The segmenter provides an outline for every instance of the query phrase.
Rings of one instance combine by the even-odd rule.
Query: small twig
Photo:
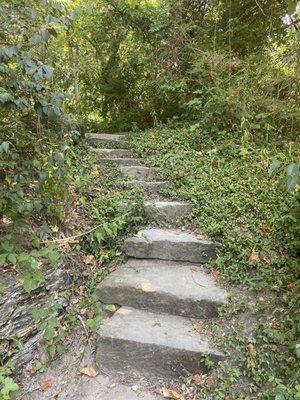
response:
[[[101,225],[99,225],[87,231],[77,235],[64,238],[50,240],[46,240],[42,242],[44,243],[57,243],[64,242],[73,241],[80,237],[85,236],[92,232],[101,227]]]
[[[261,11],[264,16],[266,16],[266,15],[260,4],[259,4],[257,0],[255,0],[255,2],[258,7]]]
[[[78,318],[82,325],[86,334],[86,335],[89,342],[90,337],[89,339],[89,334],[86,327],[85,323],[81,316],[78,314],[78,316],[77,314]]]

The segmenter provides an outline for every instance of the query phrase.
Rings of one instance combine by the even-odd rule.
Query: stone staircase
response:
[[[98,286],[96,292],[103,304],[115,304],[119,307],[112,317],[101,324],[97,342],[96,363],[100,371],[127,374],[135,374],[143,377],[168,379],[178,377],[183,369],[190,374],[205,372],[203,355],[217,362],[225,358],[222,352],[213,347],[205,334],[199,333],[195,326],[202,319],[206,325],[217,316],[217,308],[226,302],[227,294],[202,267],[203,263],[215,257],[219,244],[176,228],[177,223],[192,207],[190,203],[179,201],[168,201],[158,196],[161,189],[168,187],[168,182],[156,180],[159,169],[142,166],[142,161],[138,159],[128,150],[119,148],[126,135],[102,134],[90,134],[86,137],[94,147],[93,151],[99,154],[99,162],[116,164],[120,171],[120,185],[127,187],[139,186],[148,190],[149,198],[144,207],[146,214],[159,223],[169,227],[165,229],[159,228],[142,229],[137,235],[126,240],[122,249],[128,257],[128,261],[111,274]]]

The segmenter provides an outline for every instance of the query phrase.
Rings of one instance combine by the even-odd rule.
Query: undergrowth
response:
[[[191,228],[220,241],[222,245],[217,259],[208,266],[229,284],[237,285],[248,299],[234,295],[223,313],[224,319],[221,326],[214,331],[219,335],[218,343],[226,352],[229,358],[234,353],[234,359],[222,365],[218,372],[217,382],[212,387],[201,390],[201,395],[216,399],[244,399],[248,398],[289,399],[299,396],[299,387],[295,387],[299,374],[297,359],[299,355],[299,316],[297,312],[298,262],[297,258],[299,226],[299,186],[295,185],[292,190],[287,190],[286,185],[289,181],[287,166],[295,163],[299,156],[299,143],[279,140],[265,141],[250,136],[246,141],[233,133],[219,132],[213,134],[198,125],[189,126],[157,127],[143,133],[131,135],[131,146],[148,164],[162,168],[162,177],[171,181],[172,185],[167,194],[173,198],[180,198],[191,201],[195,207],[186,219]],[[239,341],[233,334],[237,329],[237,324],[241,324]],[[253,354],[249,353],[249,344],[253,345]],[[247,381],[247,385],[241,383],[242,379]],[[253,323],[249,328],[249,322],[254,319]]]

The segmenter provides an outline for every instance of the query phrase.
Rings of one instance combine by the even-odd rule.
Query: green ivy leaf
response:
[[[10,147],[8,142],[2,142],[1,147],[0,145],[1,150],[5,152],[6,153],[10,152],[9,151],[9,147]]]
[[[12,47],[7,47],[3,49],[1,53],[8,58],[12,58],[13,56],[17,54],[17,48],[14,46],[10,46]]]
[[[5,399],[9,400],[11,395],[15,393],[19,390],[19,386],[9,377],[6,377],[2,382],[3,387],[0,391],[0,393],[3,397]]]
[[[273,159],[273,160],[269,166],[268,170],[269,176],[273,175],[274,173],[278,171],[281,166],[282,162],[276,159]]]
[[[300,181],[300,167],[298,164],[292,163],[294,164],[289,164],[286,168],[286,185],[289,190],[290,190],[296,187],[297,183],[298,185]]]
[[[114,304],[110,304],[105,306],[105,310],[109,311],[110,312],[115,312],[116,310],[116,306]]]

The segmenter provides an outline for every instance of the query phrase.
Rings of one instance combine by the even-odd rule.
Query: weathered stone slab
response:
[[[132,157],[133,158],[132,152],[130,150],[122,149],[115,149],[97,148],[91,148],[92,151],[98,154],[104,159],[110,159],[130,158]]]
[[[153,202],[149,201],[144,204],[144,208],[147,216],[159,222],[164,221],[171,223],[175,223],[179,220],[192,209],[192,204],[187,202],[177,201],[157,201]]]
[[[91,133],[87,133],[86,136],[86,138],[91,145],[97,146],[113,142],[118,142],[125,138],[125,135],[115,134],[105,134]]]
[[[36,327],[30,315],[30,310],[44,306],[45,303],[56,297],[56,302],[60,303],[64,300],[57,296],[57,291],[66,289],[68,286],[68,271],[58,268],[49,268],[46,272],[46,280],[40,284],[39,288],[30,295],[26,293],[22,285],[18,280],[16,276],[8,272],[0,274],[0,282],[4,285],[4,289],[3,293],[0,297],[0,360],[4,359],[10,355],[10,342],[12,337],[25,341],[31,336],[36,333]]]
[[[146,229],[141,231],[136,236],[126,240],[123,248],[125,253],[130,257],[145,259],[160,259],[167,260],[184,261],[200,263],[206,262],[210,259],[215,257],[218,243],[203,239],[199,239],[194,235],[190,233],[184,232],[178,229]]]
[[[159,169],[160,168],[154,168],[142,166],[124,166],[119,168],[121,176],[125,179],[131,180],[148,181],[146,182],[155,181],[156,176]]]
[[[156,260],[141,260],[131,259],[108,276],[96,289],[96,293],[102,302],[108,304],[115,304],[145,309],[151,311],[197,318],[207,318],[217,316],[217,309],[225,302],[227,295],[225,290],[218,286],[209,274],[205,272],[201,266],[180,262]]]
[[[102,164],[113,164],[120,167],[129,166],[139,166],[141,165],[141,161],[139,159],[133,158],[115,158],[107,159],[109,158],[105,158],[103,159],[99,159],[99,163]]]
[[[186,318],[177,316],[157,314],[131,308],[123,307],[116,312],[112,318],[104,322],[100,328],[96,354],[96,363],[101,371],[118,371],[124,373],[134,370],[145,376],[154,377],[178,377],[178,370],[187,369],[191,374],[206,371],[200,357],[206,353],[215,361],[223,360],[224,356],[221,352],[211,347],[208,340],[195,331],[190,320]]]
[[[147,190],[148,190],[152,193],[158,193],[163,189],[167,189],[169,186],[169,182],[165,181],[157,181],[151,182],[139,180],[132,180],[130,181],[126,181],[122,182],[122,186],[126,188],[130,188],[137,187]]]

